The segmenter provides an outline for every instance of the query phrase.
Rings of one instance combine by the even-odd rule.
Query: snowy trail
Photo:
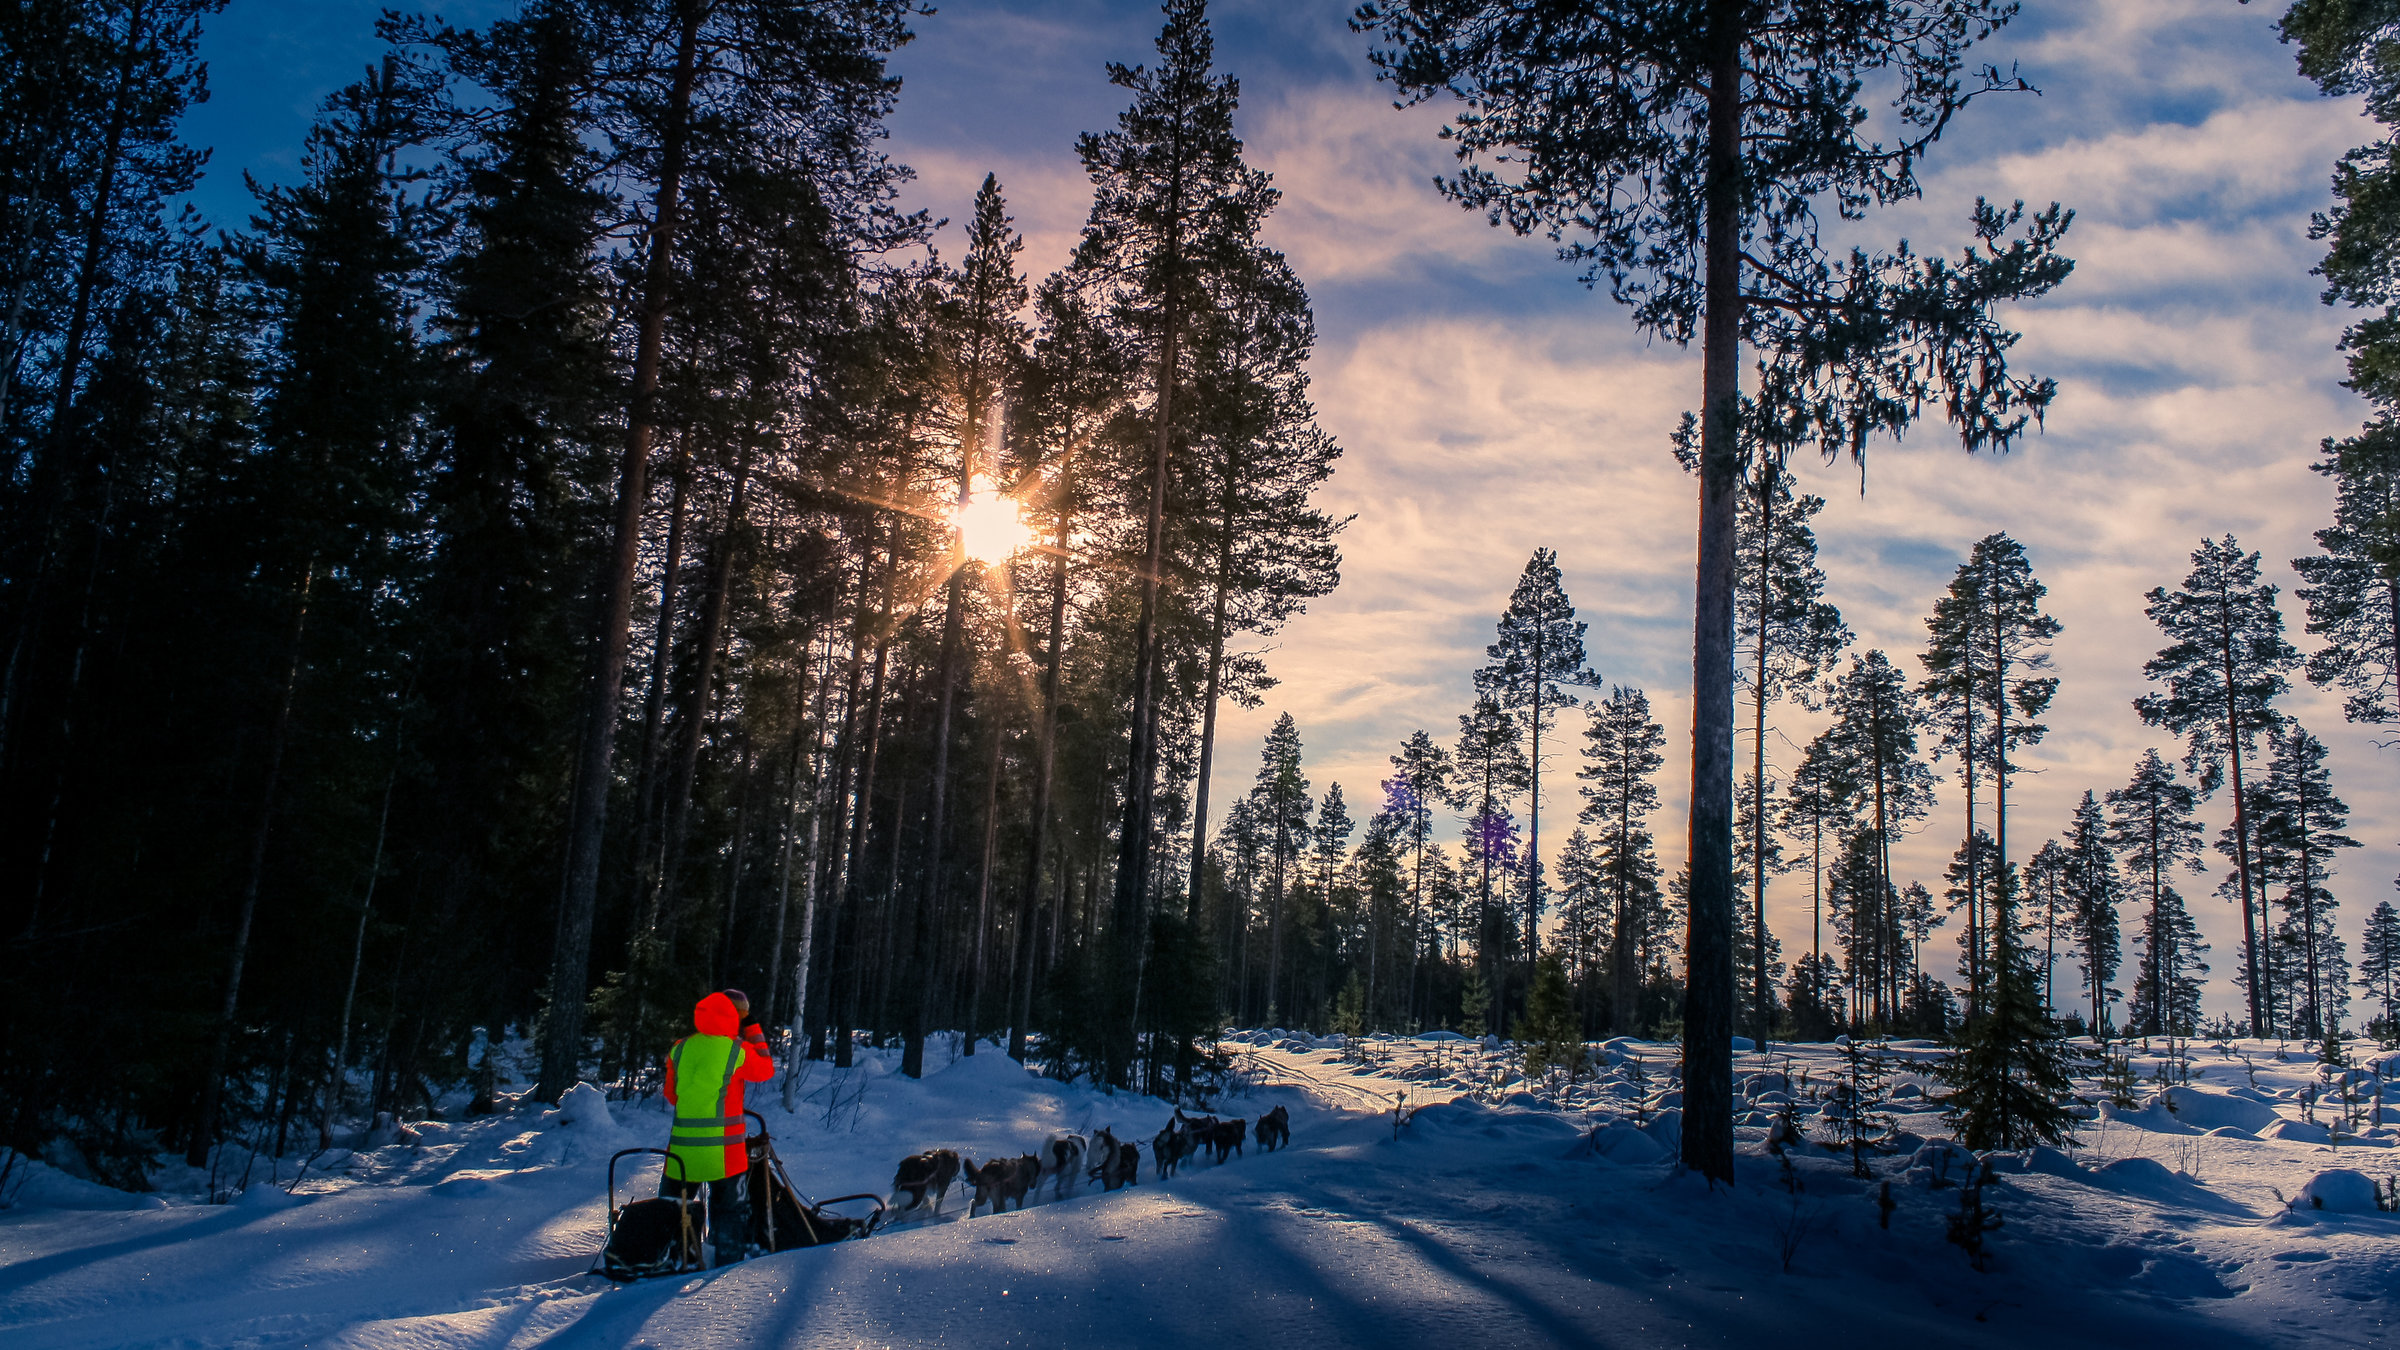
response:
[[[2400,1217],[2284,1215],[2269,1192],[2324,1151],[2281,1140],[2163,1135],[2124,1118],[2090,1131],[2101,1169],[2070,1164],[2002,1178],[1995,1270],[1975,1274],[1942,1234],[1959,1192],[1895,1183],[1891,1229],[1880,1229],[1870,1187],[1819,1151],[1801,1161],[1802,1197],[1777,1187],[1775,1166],[1748,1141],[1732,1192],[1673,1173],[1663,1144],[1619,1123],[1611,1155],[1595,1157],[1586,1130],[1615,1114],[1487,1107],[1320,1052],[1242,1047],[1267,1086],[1231,1105],[1251,1117],[1280,1102],[1293,1112],[1293,1146],[1137,1185],[961,1221],[962,1192],[941,1222],[908,1222],[864,1242],[756,1259],[723,1271],[620,1288],[583,1273],[602,1235],[601,1164],[610,1150],[660,1132],[656,1107],[617,1106],[618,1124],[572,1128],[539,1111],[429,1129],[425,1145],[378,1150],[347,1177],[292,1199],[258,1188],[236,1205],[119,1211],[27,1209],[0,1216],[0,1342],[15,1350],[322,1345],[370,1350],[963,1344],[971,1346],[1275,1346],[1282,1350],[1478,1345],[1842,1347],[1897,1341],[1942,1346],[2153,1344],[2363,1346],[2386,1344],[2400,1290]],[[774,1125],[800,1186],[819,1194],[875,1188],[901,1154],[938,1142],[980,1157],[1027,1148],[1050,1130],[1110,1124],[1146,1143],[1166,1104],[1056,1083],[987,1054],[905,1081],[873,1055],[845,1083],[865,1096],[844,1116],[818,1097]],[[2139,1155],[2187,1145],[2202,1184]],[[1404,1091],[1418,1114],[1395,1138],[1391,1106]],[[2350,1147],[2341,1164],[2381,1166],[2389,1151]],[[1806,1225],[1787,1271],[1779,1230]]]

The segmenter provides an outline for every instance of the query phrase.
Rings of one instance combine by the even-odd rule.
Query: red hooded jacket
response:
[[[681,1090],[691,1087],[704,1097],[692,1103],[695,1112],[716,1110],[720,1089],[723,1109],[710,1118],[723,1123],[705,1128],[722,1131],[722,1170],[704,1165],[690,1169],[692,1180],[714,1179],[707,1174],[734,1176],[747,1172],[746,1122],[743,1118],[745,1083],[764,1082],[772,1077],[773,1065],[761,1031],[755,1024],[745,1027],[733,1002],[721,992],[714,992],[699,1001],[693,1013],[697,1036],[731,1039],[734,1053],[723,1061],[732,1067],[724,1081],[678,1084],[678,1068],[687,1039],[678,1041],[670,1052],[665,1071],[664,1096],[677,1110],[677,1152],[699,1152],[684,1141],[686,1133]]]

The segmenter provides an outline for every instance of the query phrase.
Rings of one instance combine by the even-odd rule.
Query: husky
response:
[[[1270,1152],[1289,1143],[1290,1133],[1287,1107],[1279,1105],[1260,1117],[1255,1132],[1255,1137],[1263,1152]]]
[[[1045,1143],[1038,1156],[1040,1175],[1053,1178],[1053,1199],[1063,1199],[1068,1188],[1078,1182],[1082,1174],[1082,1164],[1086,1151],[1086,1141],[1082,1136],[1063,1132],[1052,1135]]]
[[[963,1174],[974,1189],[968,1216],[973,1217],[978,1206],[989,1205],[991,1214],[1002,1213],[1012,1198],[1020,1211],[1024,1206],[1026,1195],[1035,1185],[1040,1172],[1040,1159],[1031,1153],[1012,1159],[990,1159],[979,1168],[969,1160]]]
[[[1123,1185],[1138,1183],[1139,1150],[1137,1144],[1130,1140],[1118,1141],[1111,1131],[1105,1128],[1095,1134],[1092,1145],[1089,1177],[1102,1183],[1106,1190],[1113,1191]]]
[[[1194,1136],[1173,1120],[1153,1137],[1152,1150],[1156,1175],[1162,1180],[1172,1177],[1183,1159],[1194,1150]]]
[[[896,1170],[890,1202],[896,1216],[925,1205],[927,1194],[931,1194],[934,1217],[939,1218],[942,1200],[959,1175],[961,1165],[959,1155],[951,1149],[932,1149],[904,1158]],[[910,1197],[903,1206],[899,1200],[904,1192]]]
[[[1242,1153],[1247,1132],[1247,1122],[1239,1117],[1217,1123],[1210,1127],[1207,1136],[1207,1141],[1213,1151],[1215,1163],[1221,1164],[1231,1155],[1238,1155]]]

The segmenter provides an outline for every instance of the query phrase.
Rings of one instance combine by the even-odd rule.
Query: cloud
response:
[[[2307,213],[2323,207],[2332,159],[2367,134],[2352,103],[2315,97],[2256,8],[2129,0],[2094,6],[2042,0],[1987,54],[2017,60],[2045,91],[1973,109],[1934,156],[1925,200],[1868,219],[1861,237],[1953,252],[1975,195],[2074,206],[2076,274],[2055,296],[2015,309],[2021,367],[2060,379],[2047,427],[2008,456],[1965,456],[1938,424],[1871,451],[1864,485],[1855,466],[1801,465],[1805,487],[1830,499],[1819,526],[1831,592],[1861,637],[1914,672],[1925,612],[1976,538],[2003,529],[2025,543],[2065,630],[2053,650],[2061,693],[2012,793],[2011,853],[2020,861],[2061,826],[2080,793],[2121,785],[2144,747],[2176,748],[2131,709],[2159,636],[2142,611],[2148,588],[2179,583],[2198,538],[2232,532],[2265,555],[2297,640],[2302,621],[2288,564],[2328,515],[2331,488],[2308,468],[2319,438],[2354,429],[2364,409],[2339,386],[2341,314],[2317,304]],[[1427,180],[1448,168],[1437,107],[1395,113],[1332,9],[1248,4],[1219,25],[1220,62],[1244,77],[1243,136],[1286,196],[1268,231],[1317,294],[1321,345],[1312,369],[1321,419],[1346,450],[1323,504],[1358,519],[1344,539],[1344,584],[1271,640],[1268,666],[1281,681],[1258,710],[1224,710],[1214,801],[1225,802],[1248,781],[1260,737],[1282,710],[1299,720],[1312,779],[1369,806],[1400,740],[1420,726],[1449,742],[1509,590],[1534,546],[1555,546],[1602,675],[1647,689],[1670,742],[1656,831],[1669,869],[1681,863],[1688,764],[1693,487],[1666,453],[1666,432],[1699,395],[1696,359],[1634,333],[1620,307],[1579,292],[1546,243],[1495,230],[1435,194]],[[1106,126],[1121,102],[1097,64],[1148,56],[1149,10],[1082,31],[1097,11],[1032,6],[1013,30],[991,17],[949,39],[934,18],[914,56],[928,72],[1044,61],[1040,77],[998,68],[988,90],[941,113],[942,137],[897,142],[941,213],[959,217],[986,167],[1009,185],[1037,272],[1063,261],[1089,196],[1071,155],[1072,130]],[[2332,745],[2334,774],[2367,847],[2340,861],[2344,931],[2353,932],[2400,862],[2400,794],[2388,753],[2340,720],[2338,697],[2302,687],[2284,702]],[[2234,1007],[2235,922],[2212,876],[2184,888],[2214,948],[2209,1006]],[[1902,874],[1936,886],[1962,827],[1956,783],[1930,823],[1898,853]],[[1574,807],[1572,724],[1546,774],[1544,840],[1555,849]],[[1772,886],[1769,921],[1797,956],[1809,932],[1805,875]],[[1769,758],[1788,766],[1817,721],[1785,708]],[[1943,931],[1928,962],[1946,976],[1953,932]]]

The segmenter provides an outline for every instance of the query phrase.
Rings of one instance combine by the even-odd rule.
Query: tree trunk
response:
[[[984,981],[993,866],[996,858],[998,791],[1002,746],[1001,728],[995,711],[991,730],[983,820],[983,833],[974,937],[970,947],[969,987],[963,1053],[972,1057],[980,1027],[980,1003]]]
[[[1761,464],[1758,477],[1760,510],[1758,576],[1759,626],[1756,641],[1753,700],[1753,793],[1752,884],[1754,964],[1753,996],[1756,1051],[1762,1055],[1767,1051],[1771,1028],[1766,924],[1764,903],[1766,831],[1764,761],[1765,710],[1768,698],[1768,655],[1769,557],[1774,531],[1772,515],[1776,468]]]
[[[1732,963],[1732,658],[1735,490],[1740,473],[1739,371],[1741,306],[1739,184],[1742,5],[1738,0],[1713,0],[1708,164],[1705,235],[1704,408],[1695,604],[1693,766],[1687,855],[1690,872],[1683,1055],[1684,1109],[1682,1163],[1713,1181],[1731,1184],[1733,1171],[1731,1045],[1737,1001]]]
[[[1198,925],[1203,897],[1210,785],[1227,622],[1227,594],[1233,526],[1229,489],[1221,526],[1212,614],[1211,639],[1202,704],[1202,729],[1197,770],[1191,856],[1191,873],[1187,899],[1187,922]]]
[[[1043,683],[1043,707],[1037,745],[1025,882],[1020,898],[1020,924],[1032,924],[1048,842],[1068,581],[1069,545],[1075,482],[1074,450],[1071,445],[1062,469],[1054,548],[1051,605]],[[1009,1055],[1020,1063],[1025,1059],[1035,960],[1035,943],[1027,941],[1017,1005],[1011,1023]],[[1052,919],[1053,935],[1060,929],[1063,911]]]
[[[664,323],[673,288],[673,257],[700,24],[705,12],[700,0],[680,0],[677,56],[668,91],[660,180],[657,186],[632,376],[625,449],[621,458],[611,558],[601,587],[605,597],[586,701],[569,823],[569,846],[556,932],[537,1099],[554,1104],[579,1075],[585,994],[607,804],[613,773],[613,757],[658,390]]]
[[[679,755],[663,843],[663,863],[658,893],[670,912],[677,908],[680,869],[688,835],[691,808],[701,747],[712,714],[715,676],[721,656],[732,575],[740,543],[753,450],[751,440],[745,435],[738,453],[725,522],[712,552],[707,603],[695,641],[697,662],[690,714],[680,739]],[[661,908],[656,900],[651,907],[654,923]]]
[[[314,559],[307,563],[295,600],[277,712],[270,738],[260,801],[231,948],[227,978],[212,1045],[197,1126],[187,1149],[186,1162],[193,1167],[205,1166],[216,1137],[231,1036],[241,988],[290,725],[313,579]]]
[[[401,723],[394,722],[394,758],[378,817],[378,829],[354,937],[353,958],[346,984],[328,1092],[319,1113],[319,1148],[331,1146],[331,1124],[345,1094],[345,1075],[356,992],[363,962],[363,943],[379,879],[381,859],[386,839],[390,806],[402,760]]]
[[[2261,980],[2262,973],[2254,905],[2242,752],[2243,746],[2237,703],[2234,643],[2230,614],[2225,612],[2221,625],[2220,657],[2226,692],[2225,734],[2229,752],[2234,803],[2234,826],[2239,897],[2243,925],[2248,999],[2252,1036],[2266,1035]]]
[[[912,1078],[922,1077],[925,1043],[933,1013],[937,984],[934,976],[943,874],[946,793],[956,665],[962,636],[964,598],[964,561],[950,574],[936,674],[936,705],[923,885],[918,898],[911,953],[912,967],[920,987],[904,1011],[902,1074]]]

